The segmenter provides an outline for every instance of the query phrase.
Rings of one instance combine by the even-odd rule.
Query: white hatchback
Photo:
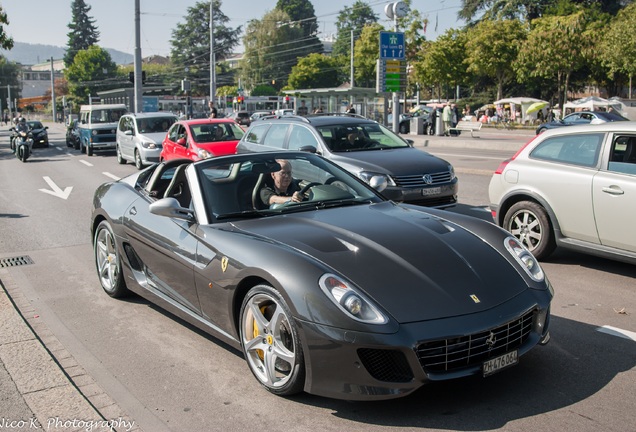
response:
[[[557,246],[570,248],[578,251],[636,264],[636,231],[633,226],[636,209],[636,122],[620,121],[596,125],[578,126],[549,130],[535,137],[510,159],[503,162],[494,174],[489,185],[489,198],[494,221],[519,239],[539,260],[548,257]]]
[[[177,120],[177,116],[171,113],[154,112],[150,113],[127,114],[122,116],[118,124],[116,136],[116,141],[117,160],[119,164],[124,164],[128,161],[134,162],[135,166],[140,170],[146,165],[159,162],[162,148],[162,143],[168,130]]]

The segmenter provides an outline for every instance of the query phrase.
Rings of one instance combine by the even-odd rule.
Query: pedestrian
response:
[[[306,116],[308,113],[308,109],[305,104],[305,100],[301,100],[301,106],[297,108],[297,110],[296,114],[302,116]]]
[[[444,128],[443,133],[446,136],[448,136],[450,132],[449,130],[451,127],[452,117],[452,113],[451,104],[447,102],[444,107],[443,111],[442,112],[442,119]]]
[[[356,111],[352,104],[349,104],[349,108],[345,111],[345,113],[350,114],[356,114]]]
[[[216,107],[214,107],[214,101],[210,100],[208,106],[209,104],[209,109],[210,115],[209,113],[209,118],[217,118],[218,113]]]

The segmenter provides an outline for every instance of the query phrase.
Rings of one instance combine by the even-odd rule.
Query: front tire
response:
[[[299,393],[304,389],[305,369],[303,353],[297,329],[288,306],[278,291],[268,285],[257,285],[249,291],[242,304],[240,318],[240,336],[243,349],[249,368],[257,379],[269,392],[281,396],[287,396]]]
[[[118,298],[126,296],[129,292],[125,284],[122,271],[121,256],[116,243],[115,236],[110,225],[107,221],[102,221],[97,228],[94,239],[94,255],[98,276],[102,287],[107,294],[114,298]]]
[[[134,159],[135,167],[139,170],[141,170],[143,168],[143,164],[141,159],[140,152],[137,150],[135,150],[134,155]]]
[[[512,234],[539,260],[546,258],[553,252],[556,246],[555,237],[548,215],[544,208],[536,202],[528,201],[522,201],[513,205],[506,213],[504,218],[503,227]]]
[[[86,147],[86,153],[88,157],[93,156],[93,150],[92,146],[88,145]]]

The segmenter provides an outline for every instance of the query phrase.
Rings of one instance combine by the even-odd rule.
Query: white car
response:
[[[154,112],[148,113],[127,114],[122,116],[118,124],[116,135],[116,142],[117,160],[119,164],[124,164],[128,161],[134,162],[137,169],[141,169],[145,166],[154,163],[159,162],[163,139],[164,139],[168,130],[177,120],[177,116],[171,113]]]
[[[636,263],[636,231],[633,227],[636,210],[636,122],[620,121],[595,125],[575,126],[550,130],[538,135],[511,158],[502,163],[492,177],[489,187],[489,198],[494,221],[514,235],[539,259],[547,258],[558,246],[625,262]]]

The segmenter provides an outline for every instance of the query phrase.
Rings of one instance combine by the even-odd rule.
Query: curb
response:
[[[0,428],[20,430],[71,431],[142,431],[76,361],[39,317],[37,312],[15,284],[8,270],[0,267],[0,366],[4,366],[12,382],[2,382],[3,396],[8,391],[24,402],[15,401],[23,409],[15,409],[4,417],[0,417]],[[17,413],[21,418],[11,417]]]

